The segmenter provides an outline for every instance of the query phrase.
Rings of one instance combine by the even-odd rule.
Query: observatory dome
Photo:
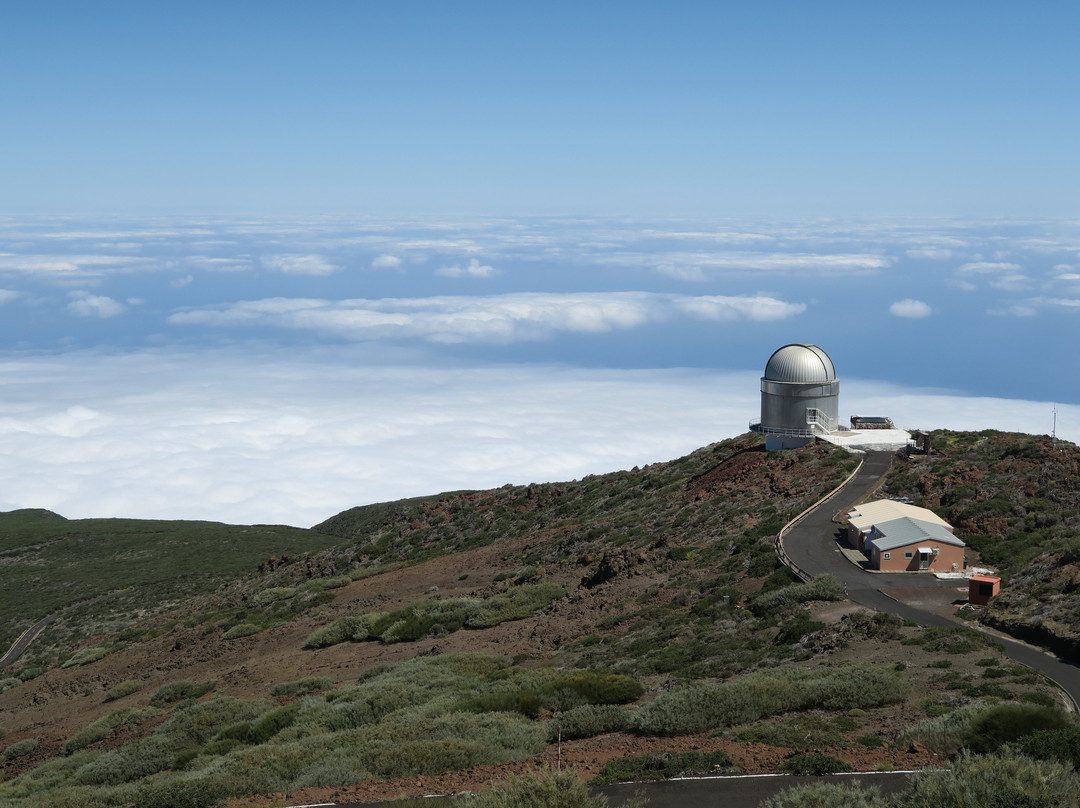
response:
[[[807,344],[790,344],[782,347],[773,353],[768,362],[765,371],[764,380],[797,383],[831,382],[837,379],[832,361],[824,351],[816,346]]]
[[[812,441],[818,436],[832,434],[838,427],[838,404],[839,384],[832,361],[825,351],[811,344],[788,344],[775,351],[768,361],[761,382],[761,418],[751,422],[751,429],[766,434],[766,449],[796,448]]]

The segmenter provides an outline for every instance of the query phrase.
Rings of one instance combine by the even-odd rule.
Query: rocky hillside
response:
[[[905,726],[989,699],[1054,705],[1059,697],[1042,678],[1008,663],[985,636],[962,631],[925,631],[856,609],[830,579],[802,584],[778,564],[772,539],[785,521],[842,481],[859,461],[836,447],[816,444],[795,452],[766,453],[755,435],[715,444],[672,462],[574,481],[455,493],[352,509],[313,529],[324,549],[250,563],[248,573],[161,612],[149,610],[69,644],[55,660],[34,650],[0,675],[0,805],[151,804],[216,804],[230,797],[288,790],[299,803],[478,787],[498,774],[550,760],[554,727],[563,726],[565,758],[590,777],[614,759],[665,749],[687,770],[776,770],[814,749],[861,769],[920,766],[933,760],[936,750],[900,739]],[[900,488],[925,477],[929,485],[940,456],[899,468],[892,483]]]

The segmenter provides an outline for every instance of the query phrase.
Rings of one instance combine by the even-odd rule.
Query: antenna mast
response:
[[[1056,403],[1053,409],[1053,416],[1052,439],[1052,448],[1056,448],[1056,414],[1057,416]]]

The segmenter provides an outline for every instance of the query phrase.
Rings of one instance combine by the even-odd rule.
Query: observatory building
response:
[[[769,359],[761,383],[761,418],[750,421],[750,429],[766,435],[766,450],[775,450],[797,448],[812,442],[818,437],[828,437],[838,430],[838,405],[839,385],[831,359],[821,348],[808,344],[788,344],[776,350]]]

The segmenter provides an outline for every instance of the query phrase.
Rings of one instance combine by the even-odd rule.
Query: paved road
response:
[[[0,659],[0,669],[13,664],[22,654],[34,639],[55,619],[55,615],[49,615],[34,625],[26,631],[16,640],[5,654]]]
[[[690,805],[696,808],[758,808],[761,802],[784,789],[807,783],[825,781],[831,782],[856,780],[878,787],[886,796],[906,790],[908,775],[903,773],[871,773],[867,774],[834,775],[827,777],[765,776],[744,776],[716,777],[614,785],[595,788],[592,792],[608,796],[610,808],[622,807],[639,792],[648,797],[648,808],[685,808]],[[342,803],[340,808],[391,808],[391,801],[371,804]],[[430,799],[433,807],[448,804],[444,799]]]
[[[856,475],[843,487],[784,532],[783,539],[784,550],[792,562],[811,576],[826,573],[833,575],[847,588],[849,600],[877,611],[886,612],[925,626],[950,626],[964,623],[895,600],[881,591],[897,588],[948,589],[957,587],[955,581],[942,581],[931,575],[911,573],[871,573],[863,570],[846,559],[836,546],[837,524],[831,521],[834,514],[849,508],[872,490],[892,465],[892,452],[870,452]],[[1011,659],[1044,672],[1068,693],[1076,705],[1080,705],[1080,667],[1043,650],[996,634]]]

